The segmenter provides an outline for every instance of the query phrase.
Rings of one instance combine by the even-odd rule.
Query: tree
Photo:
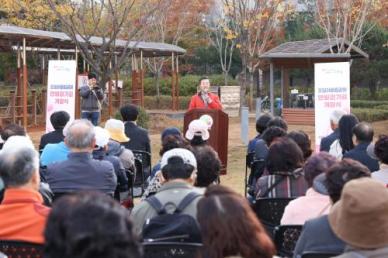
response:
[[[135,0],[102,0],[98,1],[90,0],[83,0],[71,2],[65,11],[61,11],[59,6],[52,0],[48,0],[51,8],[60,20],[62,24],[63,31],[72,39],[83,58],[92,68],[99,78],[99,83],[101,87],[105,87],[105,83],[110,79],[113,73],[118,70],[127,59],[136,45],[129,47],[130,40],[139,37],[140,32],[147,24],[152,11],[147,10],[147,12],[140,8],[136,8],[135,4]],[[155,1],[154,10],[158,7],[159,1]],[[95,36],[101,37],[98,40]],[[120,41],[119,38],[126,39]]]
[[[253,97],[253,88],[254,84],[253,79],[253,75],[260,64],[259,56],[265,51],[266,51],[276,38],[281,22],[288,13],[288,7],[284,1],[278,0],[223,0],[225,11],[226,14],[230,16],[235,28],[234,32],[237,37],[237,47],[241,53],[242,65],[242,70],[240,96],[241,107],[247,105],[246,95],[247,91],[247,71],[249,74],[250,96]],[[259,88],[256,95],[260,96]]]
[[[204,15],[203,20],[207,29],[208,37],[212,46],[217,50],[219,61],[224,77],[224,84],[228,86],[228,80],[229,72],[231,68],[233,59],[233,55],[237,41],[236,28],[234,28],[235,23],[231,20],[229,16],[223,12],[221,12],[222,8],[218,8],[215,12],[207,17]]]
[[[60,25],[57,17],[50,7],[46,0],[42,0],[0,0],[0,10],[3,14],[3,20],[7,23],[23,27],[46,30],[58,30]],[[65,1],[57,1],[58,12],[62,12],[66,5],[67,5]]]
[[[163,43],[169,43],[174,45],[178,45],[182,39],[189,37],[195,32],[196,24],[199,24],[200,16],[199,14],[205,11],[208,7],[208,2],[203,0],[163,0],[161,3],[159,8],[153,12],[149,19],[150,21],[143,35],[142,40],[155,41]],[[148,68],[154,76],[156,92],[159,102],[160,94],[160,79],[163,67],[172,57],[156,57],[154,58],[146,59],[146,64]],[[152,10],[155,4],[155,0],[147,0],[142,2],[142,7],[146,10]]]
[[[369,15],[374,11],[376,11],[382,8],[382,4],[387,2],[384,0],[329,0],[315,0],[316,20],[319,25],[324,31],[328,40],[335,43],[335,47],[331,47],[331,53],[349,53],[353,45],[360,47],[364,38],[376,24],[375,22],[367,23]],[[349,45],[345,45],[348,41]]]

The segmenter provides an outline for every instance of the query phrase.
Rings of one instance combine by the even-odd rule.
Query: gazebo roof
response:
[[[23,38],[26,38],[27,46],[34,48],[40,48],[53,49],[74,49],[75,45],[71,38],[63,32],[46,31],[15,26],[11,25],[3,24],[0,27],[0,50],[6,51],[10,51],[12,47],[22,43]],[[162,56],[168,56],[173,53],[180,55],[186,53],[186,50],[175,45],[155,42],[133,41],[127,42],[127,41],[118,39],[116,42],[117,51],[124,49],[128,43],[128,47],[138,53],[142,50],[145,57]],[[103,38],[94,36],[90,38],[91,44],[97,46],[102,44]]]
[[[368,58],[368,54],[367,54],[359,48],[352,45],[350,53],[336,53],[331,53],[330,49],[333,48],[335,52],[336,50],[337,43],[336,39],[314,39],[310,40],[288,42],[284,43],[266,52],[259,57],[265,59],[297,58]],[[350,44],[347,40],[344,45],[349,46]],[[339,38],[339,42],[343,41]]]

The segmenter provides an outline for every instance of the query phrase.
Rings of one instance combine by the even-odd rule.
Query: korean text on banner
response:
[[[349,62],[337,62],[335,63],[316,63],[315,66],[315,137],[315,147],[316,151],[319,151],[320,142],[322,138],[330,134],[332,131],[330,124],[330,115],[335,110],[342,110],[349,114],[350,110],[350,66]]]
[[[75,98],[76,76],[76,60],[49,60],[48,81],[47,94],[46,117],[46,132],[49,132],[53,130],[53,128],[50,122],[50,118],[51,114],[57,111],[66,111],[70,116],[70,121],[74,120],[75,110]]]

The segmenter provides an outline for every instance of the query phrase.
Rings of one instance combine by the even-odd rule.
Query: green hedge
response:
[[[351,100],[351,107],[354,108],[364,108],[381,109],[385,109],[385,107],[383,107],[388,105],[388,101],[383,101],[363,100]]]
[[[145,96],[144,99],[145,108],[148,109],[171,109],[172,105],[172,100],[171,96],[162,95],[159,100],[159,105],[156,96]],[[183,110],[187,110],[191,97],[192,96],[180,96],[179,99],[179,109]]]
[[[376,91],[376,96],[371,96],[370,91],[368,88],[352,88],[351,91],[351,99],[362,100],[373,100],[371,101],[378,100],[387,100],[388,98],[388,88],[381,88]]]
[[[200,77],[202,76],[196,75],[188,75],[179,77],[179,96],[191,96],[196,92]],[[144,80],[144,94],[148,96],[156,96],[156,88],[154,78],[150,77],[146,77]],[[164,77],[160,79],[160,95],[171,95],[171,77]],[[224,80],[223,75],[210,75],[209,77],[212,85],[220,86],[224,85]],[[124,79],[124,86],[127,90],[131,90],[131,78],[126,78],[128,79]],[[238,82],[232,78],[228,78],[228,85],[238,85]]]
[[[388,109],[381,109],[361,108],[352,108],[352,113],[356,115],[359,119],[361,121],[371,122],[383,120],[387,120],[388,118]]]

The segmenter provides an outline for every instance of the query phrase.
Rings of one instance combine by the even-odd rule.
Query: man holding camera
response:
[[[81,118],[91,121],[94,126],[98,126],[100,115],[102,105],[101,103],[104,98],[104,94],[103,91],[97,84],[96,74],[92,73],[88,73],[88,86],[84,86],[80,88],[80,96],[82,97],[81,110]]]
[[[218,96],[210,92],[209,93],[210,86],[210,82],[208,78],[209,77],[202,77],[200,80],[200,84],[199,86],[200,90],[196,95],[192,96],[189,106],[189,110],[197,108],[222,109],[222,106]]]

